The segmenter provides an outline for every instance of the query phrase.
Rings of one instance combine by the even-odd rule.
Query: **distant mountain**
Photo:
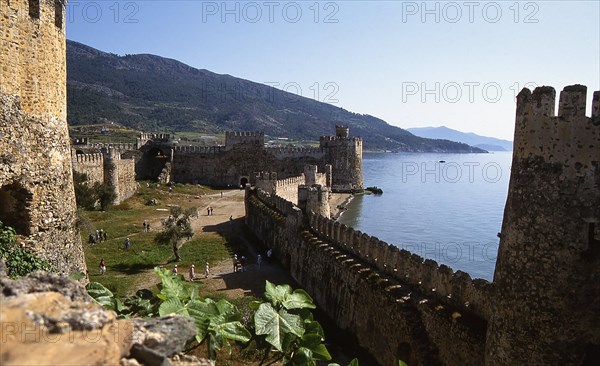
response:
[[[442,126],[440,127],[409,128],[406,130],[417,136],[434,139],[442,139],[464,143],[473,146],[489,151],[512,151],[513,147],[512,141],[504,140],[496,138],[482,136],[472,133],[466,133]]]
[[[146,131],[187,131],[209,133],[220,133],[227,130],[250,131],[263,131],[270,136],[287,137],[303,140],[318,140],[321,135],[330,135],[334,133],[336,124],[349,125],[351,134],[363,136],[365,149],[424,152],[483,152],[483,150],[460,143],[421,138],[372,116],[353,113],[338,107],[278,90],[263,84],[191,67],[178,61],[148,54],[120,56],[103,52],[77,42],[67,41],[67,60],[68,122],[72,125],[88,124],[111,121],[133,128]]]

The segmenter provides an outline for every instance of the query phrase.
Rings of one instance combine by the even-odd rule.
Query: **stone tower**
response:
[[[86,270],[81,242],[75,226],[76,212],[66,111],[65,1],[61,0],[0,0],[0,220],[16,229],[19,239],[32,251],[46,259],[60,272],[66,274]]]
[[[337,192],[350,191],[362,191],[363,187],[362,156],[362,139],[359,137],[350,137],[348,127],[344,126],[336,126],[336,136],[322,136],[320,139],[320,147],[325,150],[327,163],[332,165],[332,174],[333,178],[332,185],[332,190]]]
[[[312,212],[323,217],[330,218],[331,214],[329,199],[330,193],[329,189],[325,186],[315,184],[311,186],[307,185],[300,185],[298,188],[298,207],[306,213]]]
[[[586,117],[586,86],[566,86],[560,95],[558,115],[555,115],[555,90],[550,87],[538,87],[533,93],[524,88],[517,97],[516,126],[509,192],[505,209],[498,255],[494,278],[495,297],[487,334],[486,351],[486,365],[588,365],[597,360],[600,344],[600,93],[594,92],[592,118]]]

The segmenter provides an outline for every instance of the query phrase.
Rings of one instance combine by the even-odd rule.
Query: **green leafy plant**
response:
[[[193,318],[197,329],[196,341],[200,344],[207,341],[209,358],[216,359],[217,352],[224,347],[231,349],[230,341],[246,343],[251,339],[252,335],[240,322],[241,316],[234,305],[224,299],[217,302],[210,299],[199,300],[196,286],[185,281],[182,275],[173,275],[169,270],[157,267],[153,269],[161,281],[155,292],[148,290],[138,290],[136,294],[125,299],[123,303],[109,290],[101,284],[93,282],[86,286],[89,295],[98,303],[108,309],[113,310],[121,317],[140,316],[164,316],[172,314],[176,314]]]
[[[52,269],[52,266],[45,260],[26,250],[26,248],[16,243],[16,233],[13,228],[6,226],[0,221],[0,259],[4,260],[7,270],[8,277],[16,278],[24,276],[32,272],[39,271],[48,271]]]
[[[299,289],[293,291],[289,285],[275,285],[266,280],[265,298],[269,301],[265,303],[256,302],[251,305],[257,309],[254,318],[255,331],[257,336],[264,336],[266,341],[269,345],[265,351],[267,355],[272,349],[279,353],[284,365],[315,365],[317,360],[330,360],[331,356],[323,343],[324,333],[320,324],[314,320],[311,310],[316,307],[311,297],[304,291]]]

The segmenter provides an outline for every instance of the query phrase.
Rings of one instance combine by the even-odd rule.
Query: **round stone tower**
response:
[[[49,261],[57,271],[67,274],[86,270],[80,236],[75,228],[76,214],[68,131],[66,119],[66,85],[65,0],[0,0],[0,221],[15,228],[20,240],[32,251]]]
[[[566,86],[560,95],[558,115],[554,114],[555,102],[555,90],[550,87],[539,87],[532,93],[526,88],[518,94],[513,157],[509,190],[500,237],[500,243],[493,284],[495,297],[492,303],[493,310],[487,333],[485,366],[508,365],[597,365],[600,348],[600,93],[595,91],[591,118],[586,117],[586,86]]]
[[[363,191],[362,154],[362,139],[359,137],[349,137],[349,127],[337,125],[336,128],[336,136],[321,136],[320,141],[320,148],[324,150],[326,155],[324,161],[332,166],[332,190],[336,192],[342,192]]]

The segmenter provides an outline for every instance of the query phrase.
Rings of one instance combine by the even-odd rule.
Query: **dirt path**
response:
[[[259,268],[256,262],[257,254],[254,248],[243,237],[240,233],[243,217],[245,216],[244,199],[245,192],[241,190],[225,191],[222,196],[220,193],[204,196],[205,204],[199,208],[200,217],[192,220],[192,228],[197,236],[207,232],[219,231],[223,235],[235,235],[246,248],[246,253],[248,253],[247,264],[244,271],[233,272],[233,261],[229,259],[213,265],[210,269],[210,274],[208,278],[204,279],[204,268],[197,268],[197,274],[201,277],[203,292],[222,293],[228,297],[233,298],[242,297],[246,295],[261,296],[264,291],[265,279],[277,283],[285,283],[293,281],[284,269],[276,263],[266,263],[265,259]],[[207,207],[213,208],[212,216],[207,214]]]

